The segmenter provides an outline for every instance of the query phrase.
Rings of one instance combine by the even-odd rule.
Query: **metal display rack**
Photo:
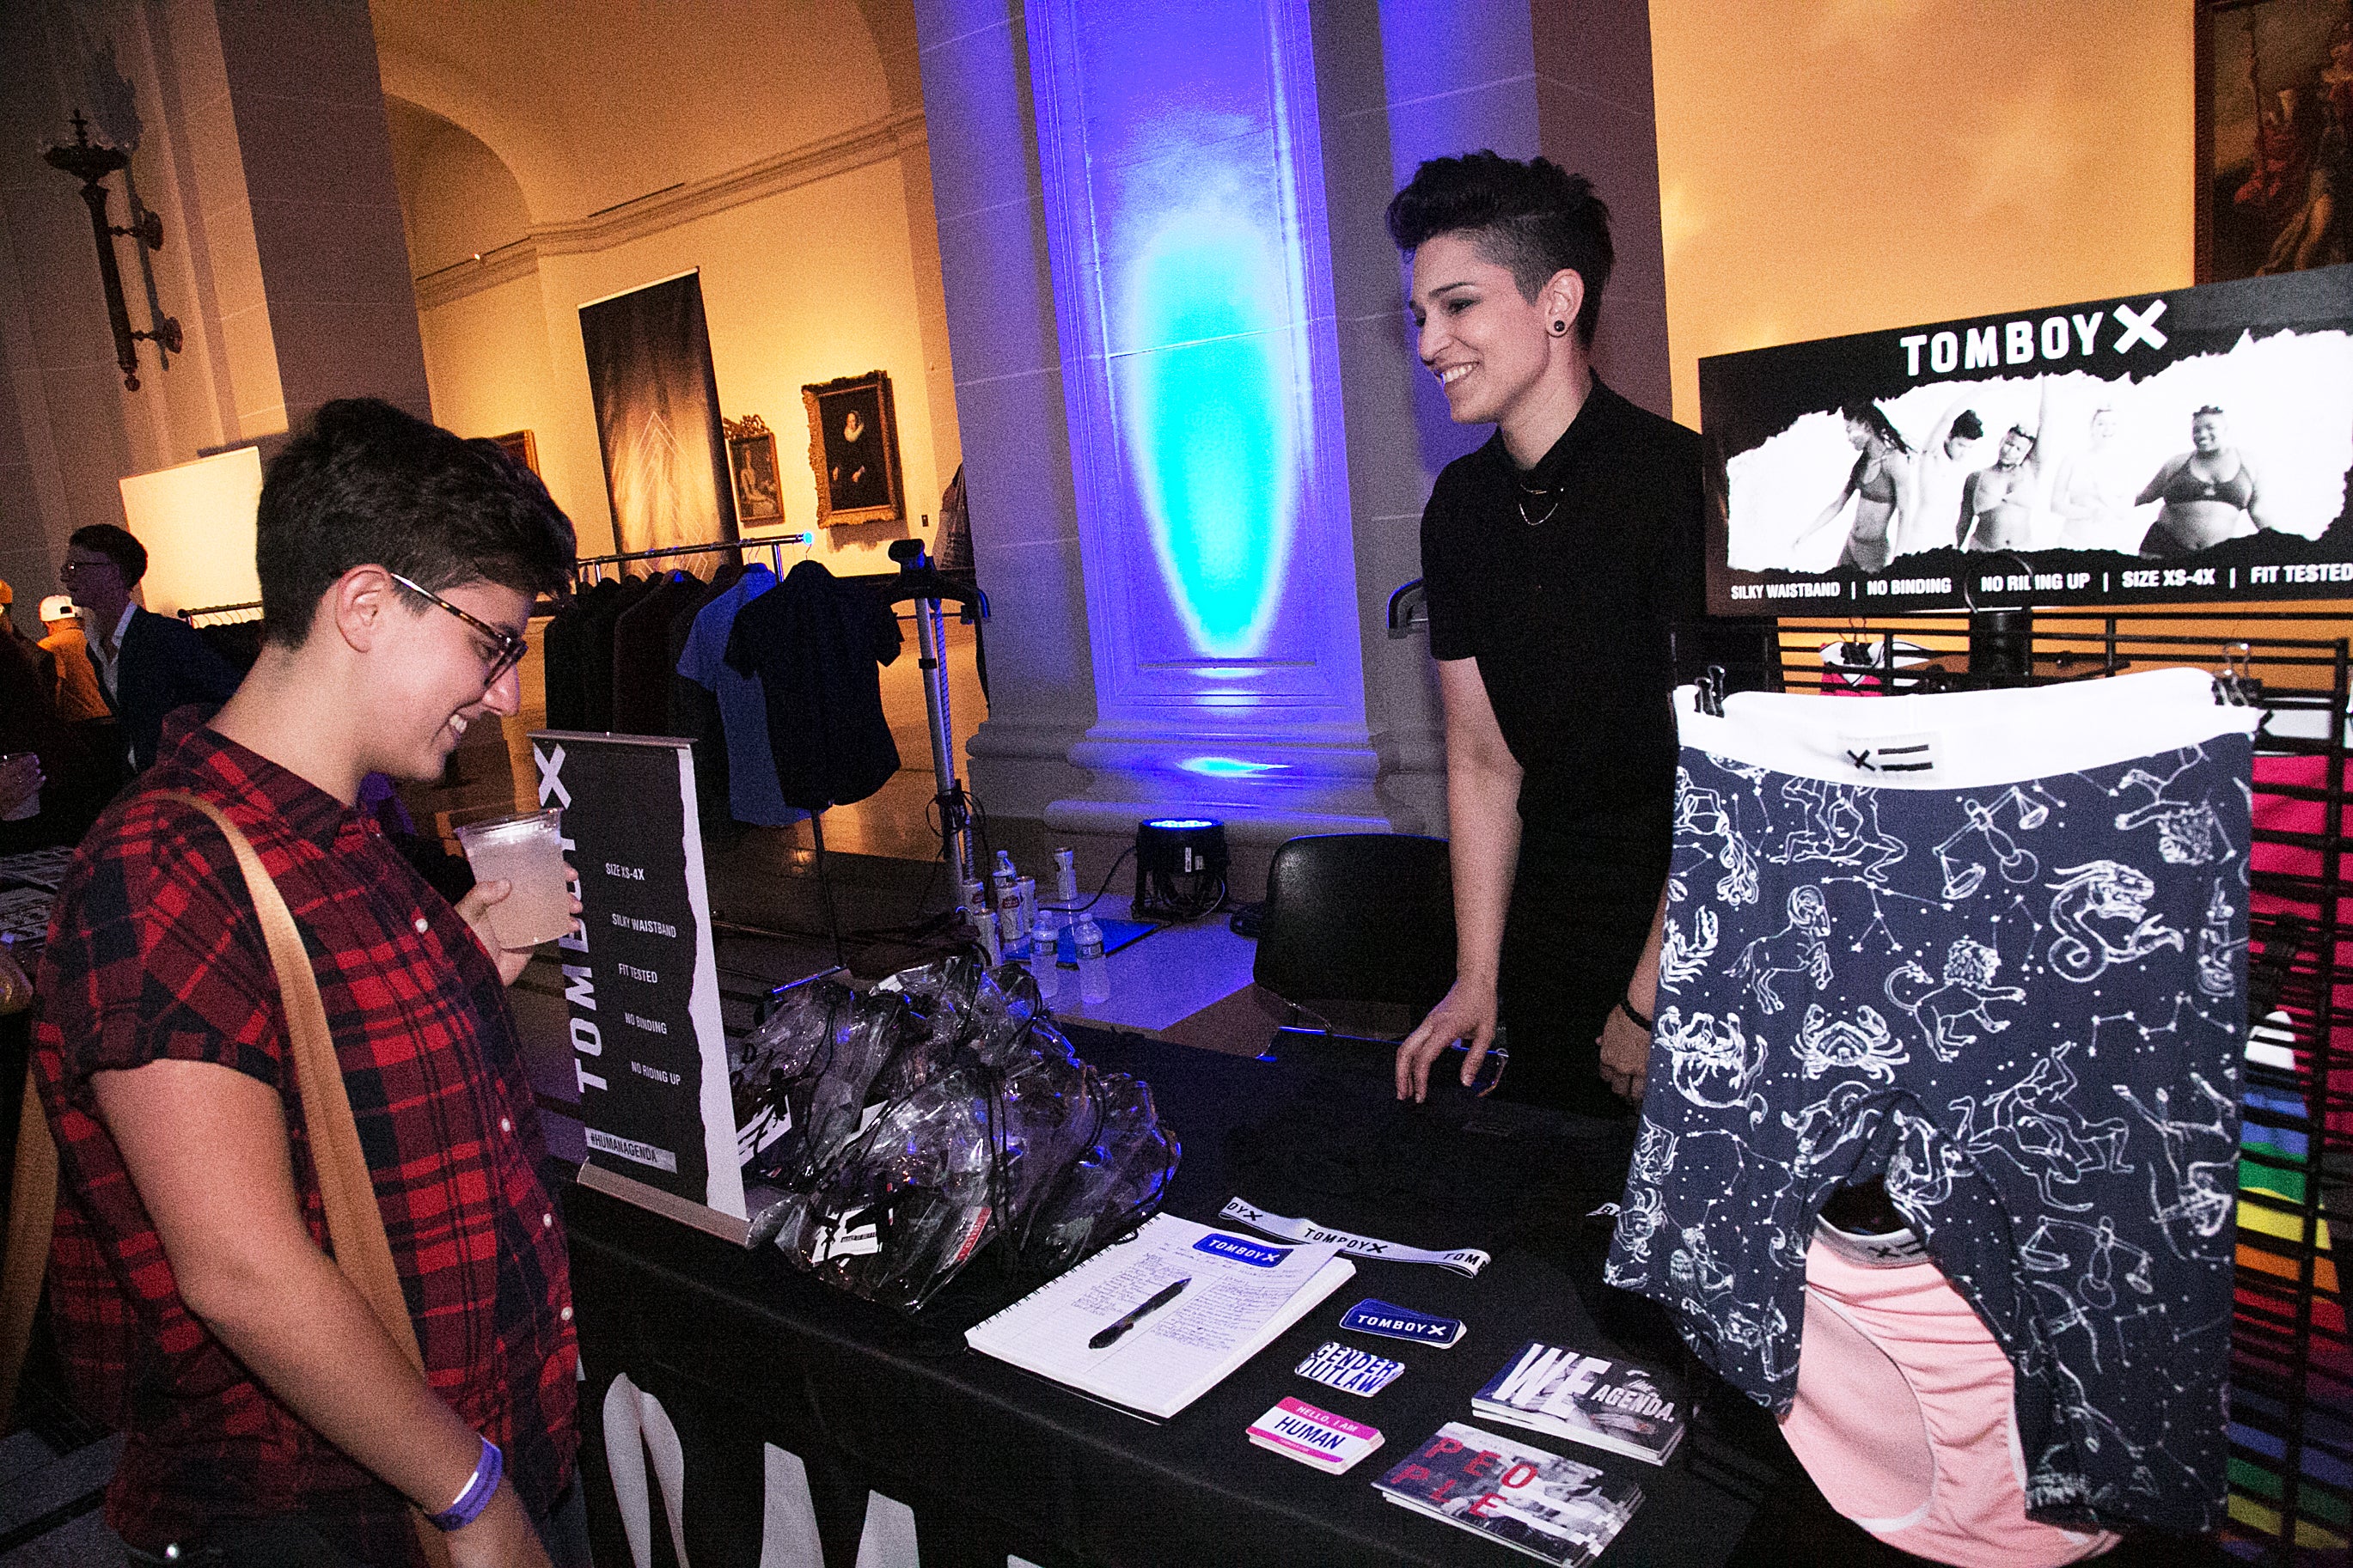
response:
[[[608,567],[615,569],[614,575],[620,575],[619,567],[634,563],[671,561],[678,558],[735,552],[767,552],[772,569],[781,577],[784,574],[783,550],[786,546],[808,544],[814,537],[806,531],[709,543],[674,545],[663,548],[580,557],[575,562],[574,575],[592,582],[602,581]]]
[[[2245,700],[2261,709],[2253,804],[2270,868],[2253,871],[2249,974],[2253,1047],[2242,1076],[2243,1136],[2236,1180],[2236,1282],[2230,1385],[2229,1519],[2220,1543],[2234,1559],[2281,1565],[2344,1562],[2353,1533],[2353,1346],[2331,1226],[2353,1225],[2353,908],[2346,900],[2348,658],[2348,616],[2303,612],[2200,614],[2042,610],[1855,619],[1792,617],[1758,626],[1755,665],[1724,665],[1725,623],[1676,637],[1679,680],[1718,670],[1718,689],[1833,690],[1863,694],[2050,684],[2167,667],[2196,666],[2216,675],[2218,700]]]

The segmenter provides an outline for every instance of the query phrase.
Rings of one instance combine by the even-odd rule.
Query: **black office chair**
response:
[[[1315,1031],[1377,1040],[1400,1037],[1449,991],[1454,978],[1456,937],[1447,843],[1440,839],[1403,834],[1346,834],[1295,837],[1280,846],[1271,861],[1253,972],[1254,981],[1291,1006],[1294,1030],[1301,1014],[1311,1016]]]

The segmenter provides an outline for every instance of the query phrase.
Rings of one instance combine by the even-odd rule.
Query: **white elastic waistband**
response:
[[[1912,790],[1945,790],[1997,785],[2104,766],[2197,744],[2224,734],[2252,734],[2261,716],[2255,709],[2217,704],[2211,677],[2194,668],[2172,668],[2041,688],[1888,697],[1837,697],[1758,691],[1725,697],[1721,716],[1696,711],[1693,688],[1680,689],[1674,699],[1683,745],[1782,773],[1843,784]]]
[[[1907,1227],[1883,1234],[1849,1232],[1831,1224],[1828,1219],[1817,1217],[1815,1237],[1819,1243],[1845,1260],[1859,1267],[1876,1268],[1906,1268],[1929,1261],[1928,1250],[1916,1234]]]

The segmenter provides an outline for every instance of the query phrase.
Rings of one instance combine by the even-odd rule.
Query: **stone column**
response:
[[[1047,806],[1050,826],[1120,834],[1143,816],[1179,809],[1223,818],[1230,838],[1268,845],[1302,833],[1387,828],[1373,786],[1378,764],[1365,719],[1313,43],[1305,0],[1271,0],[1166,11],[1032,0],[1025,14],[1093,661],[1097,720],[1071,758],[1095,774],[1089,789]]]
[[[294,26],[283,7],[257,0],[180,0],[189,58],[207,55],[204,12],[211,11],[220,76],[189,96],[194,142],[240,434],[294,427],[327,400],[352,395],[376,395],[427,418],[432,413],[373,34],[364,0],[312,0]]]
[[[1663,307],[1645,7],[1637,0],[1537,7],[1455,0],[1244,0],[1172,14],[1047,0],[918,0],[926,108],[976,552],[999,618],[990,630],[991,715],[971,748],[976,783],[994,811],[1120,837],[1138,816],[1177,807],[1213,812],[1243,844],[1335,828],[1444,830],[1442,738],[1425,641],[1388,637],[1382,611],[1391,590],[1419,574],[1418,519],[1437,470],[1488,433],[1455,426],[1413,352],[1399,259],[1380,223],[1385,204],[1422,159],[1488,146],[1515,157],[1544,152],[1593,174],[1617,215],[1620,271],[1605,299],[1602,373],[1647,405],[1666,407]]]
[[[932,180],[976,563],[995,617],[985,632],[990,671],[989,714],[968,748],[974,788],[995,816],[1041,817],[1047,802],[1086,787],[1087,775],[1071,765],[1068,752],[1095,720],[1092,655],[1031,104],[1028,42],[1017,0],[918,0],[916,15]]]

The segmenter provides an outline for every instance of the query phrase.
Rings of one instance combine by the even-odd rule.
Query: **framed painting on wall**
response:
[[[752,415],[740,421],[724,421],[725,431],[739,522],[744,526],[778,524],[784,521],[776,437],[759,416]]]
[[[904,508],[892,395],[888,374],[880,370],[802,388],[810,432],[810,458],[816,479],[819,524],[827,527],[902,519]]]
[[[536,475],[540,473],[534,436],[531,429],[522,429],[491,437],[513,459]]]
[[[2307,269],[2353,260],[2353,0],[2199,0],[2197,22],[2197,279],[2200,283]]]

